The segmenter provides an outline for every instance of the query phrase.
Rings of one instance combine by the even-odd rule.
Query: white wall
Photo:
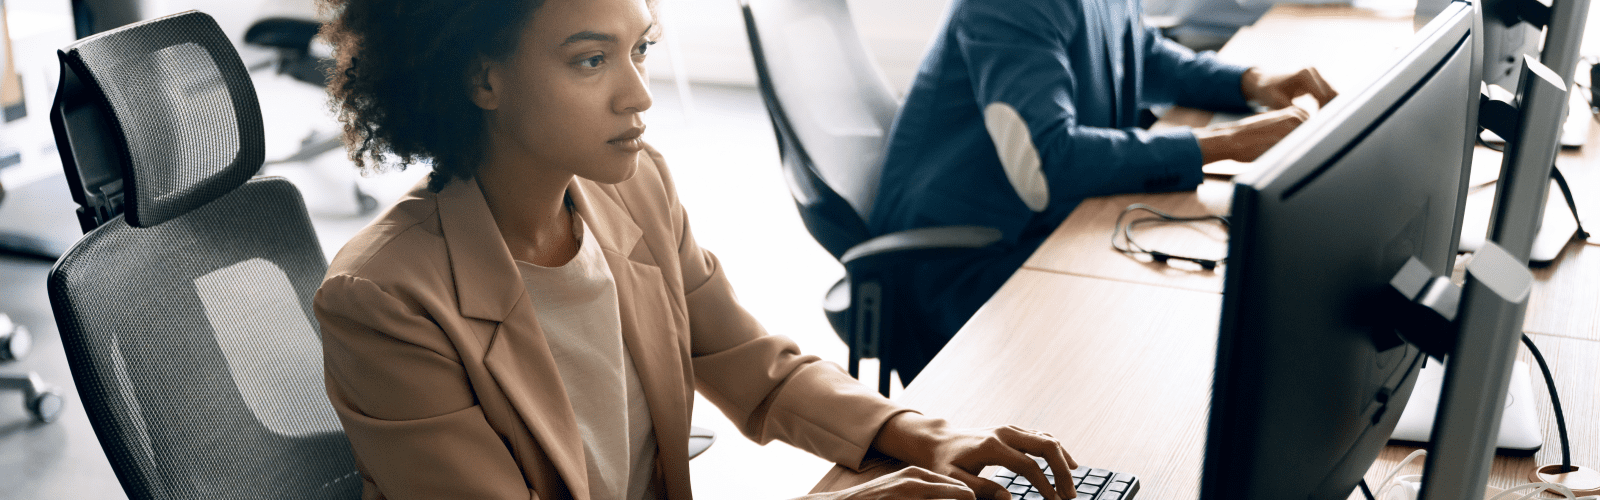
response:
[[[140,7],[141,19],[150,19],[193,9],[201,11],[213,17],[239,50],[247,67],[273,57],[269,51],[243,45],[243,35],[250,25],[264,17],[280,16],[313,18],[316,12],[314,0],[142,0]]]
[[[659,56],[650,59],[652,79],[670,79],[674,77],[672,57],[682,56],[681,64],[691,81],[753,85],[755,78],[738,0],[660,0],[659,6],[665,33]],[[848,0],[859,32],[893,87],[902,92],[907,88],[927,46],[942,20],[950,0]]]

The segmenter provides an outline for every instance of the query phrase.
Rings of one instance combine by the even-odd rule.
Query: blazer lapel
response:
[[[1128,62],[1124,57],[1125,51],[1123,38],[1127,29],[1124,8],[1124,0],[1100,0],[1096,2],[1096,8],[1103,17],[1100,24],[1104,31],[1101,35],[1106,47],[1105,60],[1107,64],[1107,74],[1111,96],[1111,107],[1112,127],[1117,128],[1128,126],[1123,115],[1124,102],[1129,96],[1124,95],[1123,80],[1124,65]]]
[[[589,491],[585,452],[574,412],[569,404],[549,404],[569,401],[545,336],[540,327],[514,261],[505,245],[476,180],[452,181],[438,195],[439,216],[457,291],[461,313],[465,316],[499,323],[487,344],[483,363],[544,450],[576,499],[587,500]],[[520,457],[526,468],[531,457]]]
[[[649,406],[658,444],[658,465],[664,476],[667,498],[686,499],[690,497],[687,461],[687,446],[693,375],[682,361],[690,356],[686,317],[675,313],[662,272],[648,244],[644,244],[642,232],[626,208],[618,203],[617,186],[605,186],[579,181],[572,186],[573,199],[579,213],[594,233],[603,251],[617,285],[619,309],[624,342],[637,372]],[[662,258],[677,258],[675,253]]]

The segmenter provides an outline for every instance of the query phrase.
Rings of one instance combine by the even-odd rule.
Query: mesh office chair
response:
[[[62,79],[52,111],[52,124],[86,235],[59,260],[48,278],[48,292],[86,413],[126,493],[133,498],[358,498],[362,487],[347,439],[325,395],[320,337],[310,304],[327,266],[299,192],[282,178],[254,178],[263,161],[262,119],[254,88],[232,45],[211,17],[193,11],[123,27],[81,40],[61,51]]]
[[[901,348],[915,341],[915,320],[903,314],[883,281],[892,278],[892,266],[907,259],[932,258],[987,246],[1002,238],[998,229],[968,225],[926,228],[874,236],[865,224],[878,188],[888,131],[900,105],[862,45],[844,0],[740,0],[761,92],[776,134],[785,177],[805,225],[814,238],[846,267],[846,275],[827,292],[823,305],[831,325],[849,347],[849,372],[858,377],[861,358],[880,358],[879,391],[889,394],[889,370],[902,366]]]

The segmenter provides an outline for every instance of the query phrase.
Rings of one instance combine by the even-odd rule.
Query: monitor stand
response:
[[[1578,224],[1555,181],[1551,179],[1547,194],[1547,203],[1543,213],[1543,219],[1530,250],[1529,261],[1536,266],[1549,264],[1559,256],[1578,230]],[[1469,193],[1458,250],[1465,252],[1472,252],[1480,249],[1485,240],[1496,190],[1494,185],[1486,185]]]
[[[1497,453],[1510,456],[1531,456],[1542,447],[1542,430],[1538,422],[1529,365],[1521,361],[1516,361],[1513,369],[1497,442]],[[1395,444],[1414,446],[1426,446],[1431,434],[1445,373],[1445,363],[1430,358],[1419,374],[1414,390],[1390,439]]]

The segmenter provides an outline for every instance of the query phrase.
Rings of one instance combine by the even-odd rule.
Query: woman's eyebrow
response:
[[[617,37],[607,33],[586,30],[569,36],[562,42],[560,46],[565,46],[582,41],[596,41],[612,43],[617,41]],[[640,38],[643,38],[658,27],[657,23],[653,22],[641,33]]]
[[[610,34],[591,31],[583,31],[567,37],[559,46],[565,46],[582,41],[616,42],[617,38]]]

